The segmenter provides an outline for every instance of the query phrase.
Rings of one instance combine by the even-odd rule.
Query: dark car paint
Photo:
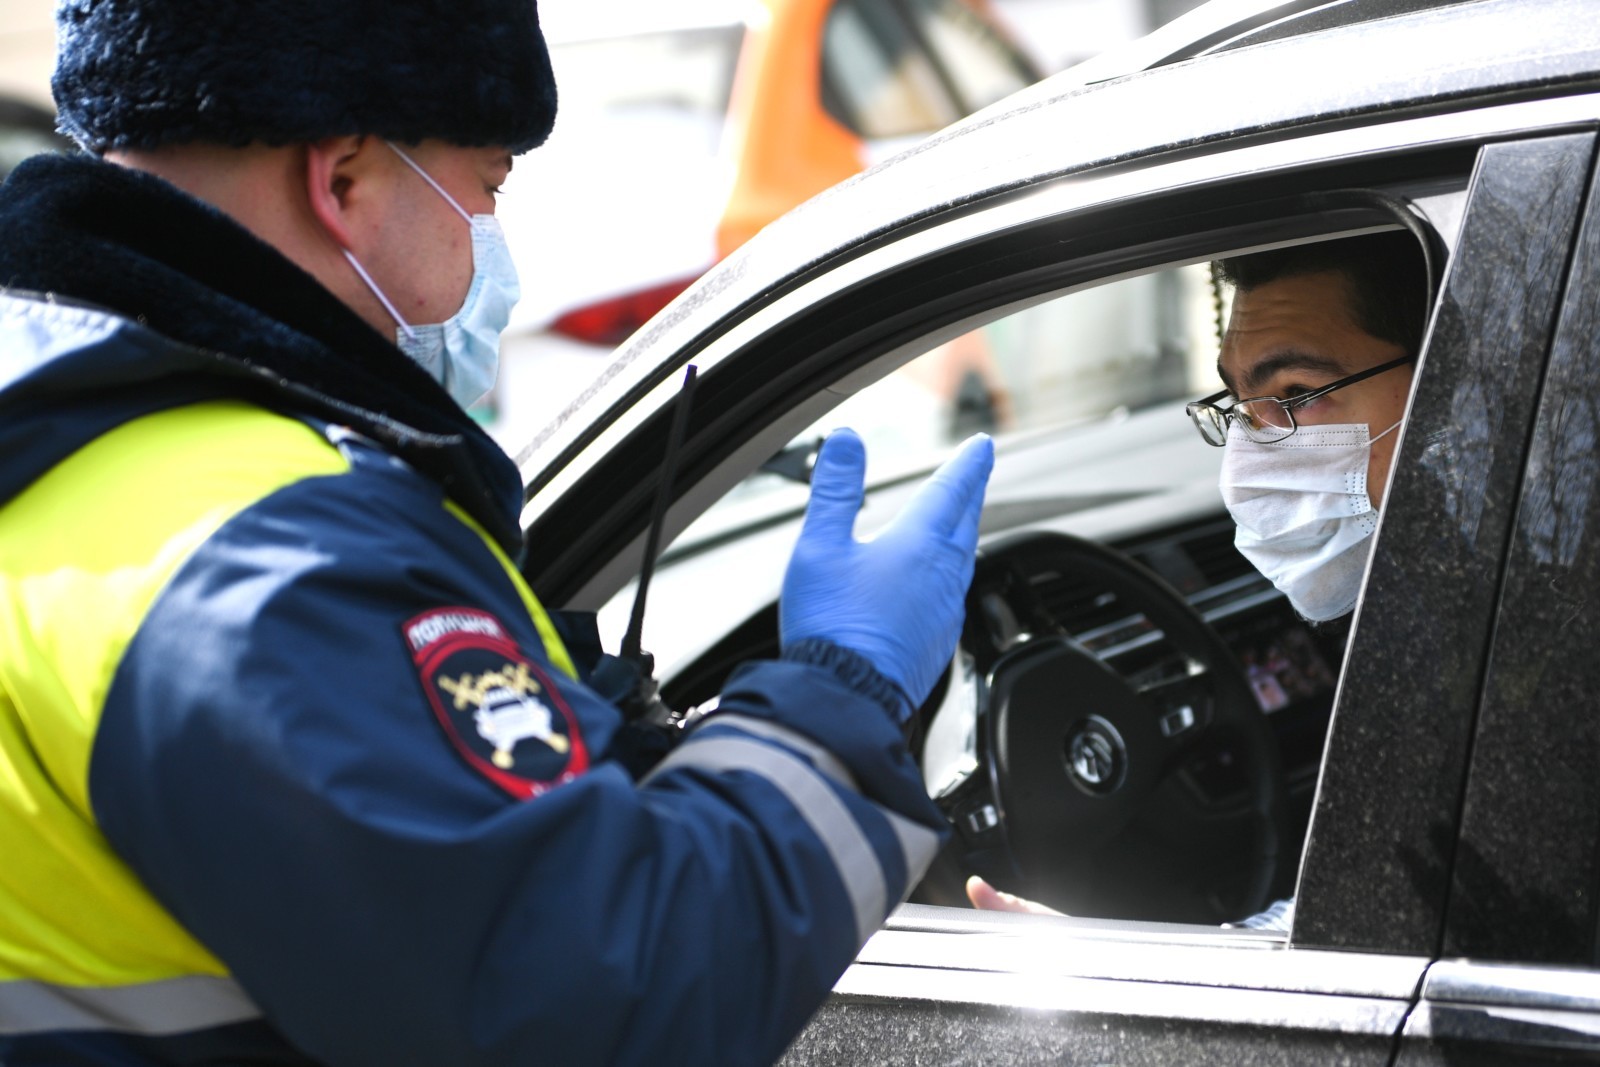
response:
[[[1323,795],[1303,861],[1295,943],[1428,954],[1439,946],[1461,797],[1463,756],[1470,739],[1497,602],[1499,568],[1512,519],[1540,377],[1594,147],[1591,134],[1489,145],[1477,167],[1459,244],[1434,321],[1399,450],[1390,505],[1384,512],[1364,603],[1347,656],[1362,669],[1347,672],[1324,762]]]
[[[1497,625],[1485,662],[1491,666],[1472,747],[1443,951],[1444,955],[1593,966],[1600,961],[1596,908],[1600,906],[1600,852],[1593,848],[1600,817],[1600,717],[1592,713],[1600,687],[1600,666],[1591,604],[1600,583],[1600,377],[1595,373],[1596,340],[1600,335],[1600,174],[1589,179],[1586,207],[1539,396],[1529,454],[1516,507]]]
[[[523,453],[530,486],[559,489],[530,526],[528,575],[559,601],[584,589],[584,574],[638,540],[670,408],[654,396],[620,449],[584,457],[610,418],[787,294],[808,293],[788,320],[718,353],[702,380],[680,484],[692,485],[751,439],[777,399],[828,382],[907,339],[1014,297],[1197,251],[1231,234],[1233,247],[1378,222],[1387,208],[1370,190],[1471,182],[1427,345],[1330,734],[1299,887],[1300,907],[1291,939],[1148,924],[982,917],[939,909],[904,909],[866,949],[785,1063],[1438,1064],[1600,1062],[1600,978],[1596,920],[1600,849],[1600,731],[1590,710],[1599,661],[1587,612],[1600,564],[1590,521],[1600,495],[1595,355],[1600,235],[1591,187],[1599,106],[1506,112],[1506,126],[1323,158],[1302,137],[1600,89],[1600,30],[1589,3],[1483,0],[1253,45],[1032,103],[1013,114],[993,110],[803,207],[758,238],[622,349],[607,378]],[[852,277],[851,261],[1045,187],[1062,174],[1106,175],[1281,142],[1282,163],[989,232],[909,258],[878,277]],[[1103,111],[1140,121],[1072,126]]]

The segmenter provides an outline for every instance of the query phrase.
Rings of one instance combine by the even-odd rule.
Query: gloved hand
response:
[[[828,437],[817,458],[811,480],[811,494],[803,527],[787,570],[780,599],[780,637],[784,646],[810,638],[822,638],[861,654],[911,699],[913,708],[925,699],[952,656],[964,614],[964,598],[972,576],[980,510],[993,459],[993,442],[978,434],[924,484],[899,516],[870,542],[856,541],[852,530],[863,499],[865,447],[854,431],[840,430]]]

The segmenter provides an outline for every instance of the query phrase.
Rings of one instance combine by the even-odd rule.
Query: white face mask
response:
[[[397,346],[432,375],[464,409],[492,390],[498,370],[500,335],[508,324],[512,309],[521,293],[514,264],[500,224],[493,215],[471,215],[398,146],[388,145],[450,205],[471,227],[473,277],[459,312],[441,324],[409,325],[348,249],[343,253],[357,273],[398,324]]]
[[[1233,427],[1225,447],[1220,484],[1224,501],[1237,527],[1235,543],[1239,551],[1287,596],[1295,610],[1310,621],[1327,621],[1353,611],[1371,548],[1370,537],[1377,527],[1377,513],[1367,493],[1367,473],[1371,444],[1395,429],[1399,422],[1369,441],[1367,424],[1303,426],[1285,440],[1269,444],[1254,442]]]

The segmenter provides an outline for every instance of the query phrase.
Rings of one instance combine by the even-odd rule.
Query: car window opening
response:
[[[986,527],[1050,530],[1108,539],[1121,554],[1160,577],[1215,631],[1237,664],[1243,698],[1267,722],[1284,763],[1287,819],[1296,854],[1305,834],[1342,660],[1346,627],[1309,624],[1235,546],[1235,527],[1217,496],[1217,453],[1195,438],[1183,412],[1184,402],[1215,390],[1220,341],[1232,311],[1233,289],[1203,261],[1128,277],[1035,303],[943,341],[847,398],[803,431],[680,535],[667,557],[693,558],[695,543],[711,544],[792,521],[805,497],[804,482],[820,441],[835,427],[852,426],[868,443],[869,487],[886,494],[973,432],[992,433],[1001,442],[1002,470],[1027,468],[1020,496],[998,477],[986,509]],[[977,693],[1014,645],[1059,633],[1159,706],[1175,731],[1214,713],[1204,697],[1191,701],[1185,689],[1206,673],[1138,603],[1088,575],[1062,568],[1034,570],[976,579],[962,651],[916,722],[926,786],[947,808],[960,833],[982,833],[986,813],[963,800],[968,783],[982,776]],[[1128,859],[1111,895],[1091,891],[1072,914],[1214,924],[1227,918],[1240,885],[1219,871],[1231,863],[1245,865],[1242,828],[1168,846],[1214,876],[1208,886],[1144,891],[1140,885],[1172,882],[1161,866]],[[1224,743],[1198,748],[1174,774],[1170,788],[1219,827],[1249,818],[1249,765]],[[662,663],[668,699],[691,704],[714,691],[736,661],[776,650],[776,635],[760,614],[714,647]],[[968,868],[940,861],[912,900],[965,907],[960,884]],[[1294,863],[1280,868],[1271,899],[1292,895]],[[869,537],[875,514],[895,511],[867,501],[857,535]]]

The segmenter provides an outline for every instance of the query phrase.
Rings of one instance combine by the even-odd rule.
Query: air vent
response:
[[[1233,545],[1234,529],[1232,522],[1211,520],[1157,538],[1121,546],[1129,555],[1158,574],[1205,611],[1217,598],[1229,599],[1239,596],[1241,587],[1252,587],[1246,578],[1266,583]],[[1052,573],[1032,576],[1032,585],[1042,610],[1065,631],[1095,651],[1118,646],[1153,630],[1145,615],[1129,610],[1115,595],[1076,575]]]
[[[1183,541],[1183,547],[1192,562],[1204,576],[1208,586],[1216,586],[1256,572],[1234,546],[1234,527],[1230,524],[1198,531]]]
[[[1228,520],[1210,520],[1161,537],[1121,546],[1131,556],[1160,575],[1191,600],[1204,597],[1208,591],[1256,572],[1234,547],[1234,525]]]
[[[1069,634],[1093,649],[1119,644],[1149,630],[1151,626],[1142,614],[1131,614],[1115,595],[1077,577],[1057,574],[1034,578],[1034,590],[1044,611]]]

